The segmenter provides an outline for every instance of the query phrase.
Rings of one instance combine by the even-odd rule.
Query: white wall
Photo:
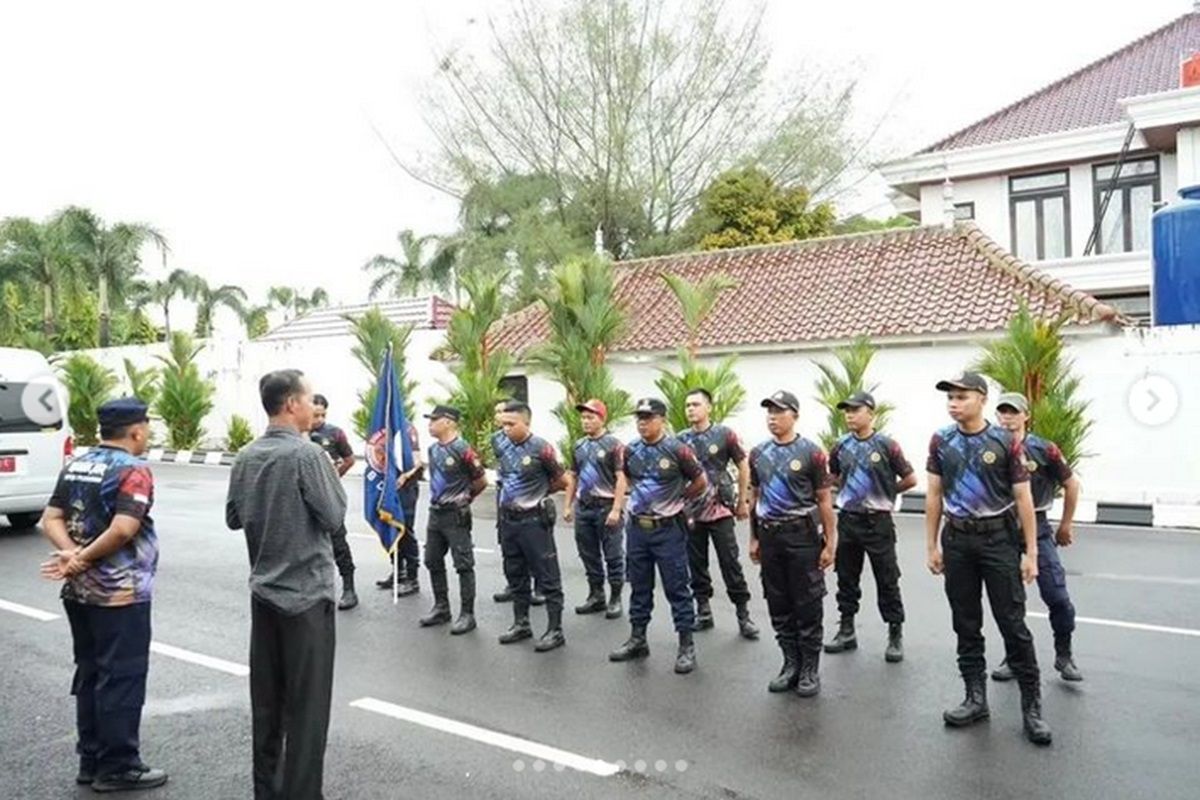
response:
[[[357,448],[360,444],[351,431],[351,414],[358,405],[357,393],[370,387],[372,379],[350,353],[355,341],[352,335],[317,339],[274,342],[249,342],[226,339],[207,340],[197,359],[201,372],[217,384],[213,410],[205,421],[205,446],[219,450],[224,439],[230,417],[235,413],[247,417],[256,433],[262,432],[267,421],[259,400],[257,384],[262,375],[275,369],[296,368],[303,370],[312,383],[316,392],[326,395],[330,402],[329,421],[346,429]],[[450,374],[444,365],[429,358],[431,352],[444,341],[444,331],[416,328],[411,334],[407,357],[408,374],[418,385],[414,402],[419,410],[448,393],[441,387],[441,381],[450,381]],[[167,354],[167,345],[161,344],[91,350],[86,353],[115,371],[125,387],[123,359],[130,358],[138,367],[161,366],[154,356]]]
[[[1083,379],[1082,394],[1090,403],[1095,426],[1086,448],[1095,455],[1083,461],[1078,471],[1085,488],[1081,519],[1094,515],[1095,501],[1155,504],[1156,519],[1200,527],[1200,447],[1192,419],[1200,393],[1200,326],[1133,330],[1113,335],[1072,335],[1068,351]],[[949,423],[943,397],[933,389],[937,381],[964,368],[979,353],[977,344],[962,341],[881,348],[872,363],[869,378],[880,385],[875,396],[896,406],[887,431],[899,441],[924,482],[924,455],[932,432]],[[729,422],[749,443],[766,439],[765,418],[757,402],[778,388],[790,389],[801,399],[800,431],[813,439],[824,426],[824,411],[813,398],[817,374],[812,359],[832,359],[827,351],[742,355],[739,371],[749,400]],[[1180,407],[1171,423],[1149,428],[1135,420],[1128,404],[1130,386],[1149,373],[1164,375],[1176,388]],[[564,396],[558,385],[536,376],[529,378],[535,431],[554,442],[564,434],[548,410]],[[613,362],[617,383],[637,397],[658,394],[653,382],[658,373],[651,364]],[[627,439],[635,435],[628,420],[616,430]]]

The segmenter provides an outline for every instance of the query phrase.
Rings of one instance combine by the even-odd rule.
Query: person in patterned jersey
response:
[[[751,483],[754,493],[754,511],[749,553],[752,561],[761,565],[761,577],[771,619],[784,660],[780,673],[768,685],[768,691],[779,693],[793,690],[802,697],[813,697],[820,692],[819,664],[823,633],[823,598],[826,593],[824,570],[833,564],[836,545],[836,532],[827,457],[818,445],[795,432],[800,403],[792,392],[781,390],[762,400],[761,406],[767,409],[767,425],[771,438],[755,447],[750,454]]]
[[[1054,637],[1056,658],[1053,666],[1065,681],[1082,681],[1083,677],[1073,660],[1072,641],[1075,624],[1075,610],[1067,589],[1066,572],[1058,553],[1058,547],[1069,547],[1074,541],[1072,524],[1081,489],[1080,481],[1066,462],[1058,445],[1028,431],[1030,417],[1028,400],[1020,393],[1007,393],[1000,396],[997,403],[998,422],[1024,446],[1031,483],[1038,534],[1038,586],[1041,597],[1048,609],[1050,622]],[[1050,525],[1048,513],[1060,488],[1063,493],[1062,516],[1056,532]],[[1007,681],[1015,677],[1006,662],[991,674],[995,681]]]
[[[562,627],[563,596],[560,570],[553,532],[557,511],[550,495],[565,487],[564,471],[551,444],[530,431],[531,410],[526,403],[514,401],[507,404],[501,416],[503,431],[508,443],[498,454],[499,503],[501,547],[508,584],[513,590],[514,617],[512,627],[498,638],[501,644],[509,644],[533,637],[529,616],[531,581],[545,595],[548,620],[547,629],[534,646],[537,652],[546,652],[563,646],[566,642]]]
[[[149,444],[147,405],[131,397],[106,402],[97,411],[101,444],[64,466],[41,522],[42,532],[55,548],[54,557],[40,568],[44,578],[64,581],[61,597],[71,631],[76,669],[71,689],[76,701],[76,725],[79,768],[75,783],[103,792],[153,788],[167,783],[167,773],[147,766],[140,760],[140,720],[145,697],[151,638],[151,602],[158,557],[158,541],[150,514],[154,492],[153,476],[140,457]]]
[[[428,526],[426,532],[425,561],[434,595],[434,604],[429,614],[418,620],[422,628],[445,624],[451,619],[445,557],[448,550],[459,578],[461,604],[460,615],[449,630],[452,635],[462,635],[476,628],[474,609],[476,587],[470,503],[487,485],[483,466],[473,448],[459,435],[458,424],[462,413],[452,406],[438,405],[427,416],[429,433],[434,439],[428,450],[428,468],[430,489]]]
[[[701,496],[707,487],[705,473],[691,448],[665,432],[666,406],[660,399],[649,398],[638,401],[635,410],[639,437],[626,448],[625,471],[630,484],[629,519],[627,526],[627,569],[631,590],[629,609],[631,636],[608,656],[611,661],[622,662],[649,656],[646,633],[652,612],[656,565],[662,579],[679,642],[674,669],[677,674],[686,674],[695,670],[696,660],[693,633],[695,619],[688,564],[685,504]]]
[[[589,595],[583,604],[574,608],[577,614],[585,615],[604,611],[606,619],[616,619],[622,615],[622,592],[625,575],[625,559],[622,520],[628,480],[624,472],[625,445],[606,430],[607,406],[600,400],[594,398],[577,405],[585,435],[574,446],[567,475],[563,516],[566,522],[573,522],[577,547],[589,583]],[[604,592],[606,571],[611,593],[607,601]]]
[[[726,425],[711,423],[713,397],[705,388],[696,388],[685,397],[685,411],[691,427],[680,433],[679,438],[693,449],[705,470],[708,483],[707,491],[691,505],[688,547],[693,592],[697,605],[695,631],[711,629],[714,625],[711,603],[713,584],[709,569],[709,543],[714,548],[729,599],[734,605],[740,635],[747,640],[758,640],[759,631],[749,614],[750,592],[741,567],[734,520],[748,520],[750,502],[748,457],[736,433]],[[731,479],[728,468],[731,463],[736,465],[738,475],[736,489]]]
[[[1040,679],[1033,639],[1025,621],[1025,586],[1038,576],[1037,534],[1031,488],[1022,445],[1008,432],[987,422],[984,413],[988,391],[986,379],[971,371],[937,383],[936,390],[946,393],[948,410],[955,423],[936,432],[931,438],[927,463],[926,526],[927,566],[934,575],[942,575],[957,639],[958,666],[966,687],[962,704],[942,714],[947,726],[964,727],[991,716],[987,701],[981,592],[986,588],[993,615],[1004,642],[1007,661],[1019,683],[1025,735],[1033,744],[1050,745],[1053,736],[1041,713]]]
[[[493,419],[495,430],[490,439],[496,464],[500,462],[503,452],[512,445],[503,430],[502,422],[504,410],[512,400],[504,399],[494,404],[494,415]],[[501,527],[502,517],[500,511],[500,502],[502,491],[499,473],[497,469],[495,489],[496,504],[495,508],[497,544],[501,544]],[[513,602],[515,594],[515,588],[507,584],[507,576],[505,589],[493,594],[493,601],[497,603],[506,603]],[[531,590],[530,601],[531,606],[543,606],[547,601],[535,585]]]
[[[892,513],[897,495],[914,487],[917,481],[915,473],[896,440],[874,431],[876,401],[869,392],[857,392],[838,404],[850,432],[836,442],[829,455],[829,469],[839,487],[836,502],[838,510],[838,545],[834,562],[838,580],[837,601],[841,618],[838,632],[825,647],[826,653],[837,653],[857,649],[854,620],[861,597],[860,581],[865,557],[869,557],[876,585],[879,611],[890,629],[884,659],[891,664],[903,660],[902,629],[905,616],[899,585],[900,572],[896,551],[896,534]]]

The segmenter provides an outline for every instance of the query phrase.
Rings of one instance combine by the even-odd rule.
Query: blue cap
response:
[[[100,427],[108,429],[126,426],[148,421],[148,408],[146,404],[134,397],[125,397],[106,402],[97,409],[97,416]]]

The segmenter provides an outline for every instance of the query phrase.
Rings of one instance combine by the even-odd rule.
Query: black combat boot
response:
[[[1063,680],[1073,682],[1083,681],[1083,676],[1073,661],[1072,648],[1072,638],[1070,633],[1063,636],[1055,635],[1055,644],[1056,656],[1054,664],[1055,670],[1059,672]]]
[[[598,583],[594,584],[590,584],[588,596],[584,603],[575,607],[575,613],[581,615],[587,615],[605,611],[607,605],[605,596],[603,583]]]
[[[506,586],[504,590],[493,594],[493,600],[497,603],[508,603],[514,601],[514,594],[511,586]]]
[[[609,654],[609,660],[613,662],[621,662],[648,657],[650,652],[646,638],[646,626],[633,624],[630,637],[620,647]]]
[[[795,642],[780,642],[780,646],[784,659],[781,671],[767,686],[770,693],[781,693],[794,690],[799,680],[800,661]]]
[[[696,666],[696,652],[693,639],[693,635],[691,631],[686,631],[678,634],[679,644],[674,670],[678,674],[687,674],[692,672]]]
[[[514,600],[514,622],[506,632],[498,637],[500,644],[509,644],[532,638],[533,634],[530,624],[528,607],[519,600]]]
[[[350,610],[357,606],[359,602],[355,589],[354,576],[352,572],[342,576],[343,585],[343,589],[341,597],[337,606],[339,610]]]
[[[612,582],[610,590],[610,597],[606,608],[605,619],[616,619],[621,617],[624,612],[622,600],[623,582]]]
[[[422,628],[444,624],[451,621],[451,613],[448,598],[448,580],[445,572],[430,573],[435,602],[429,614],[420,618],[419,623]]]
[[[410,596],[419,593],[419,581],[415,576],[408,579],[401,580],[396,587],[396,596],[401,597]],[[390,586],[386,588],[392,588]]]
[[[801,697],[813,697],[820,693],[819,663],[820,657],[820,650],[813,651],[801,651],[799,675],[795,691]]]
[[[986,683],[982,676],[964,679],[965,687],[965,696],[963,702],[955,708],[944,711],[943,716],[945,724],[955,727],[963,727],[988,718],[990,714],[988,706],[986,690]]]
[[[696,613],[694,623],[692,630],[697,632],[714,628],[714,620],[709,599],[699,599],[697,603]]]
[[[541,606],[545,605],[547,601],[545,596],[535,589],[531,591],[530,605],[535,606]]]
[[[1014,678],[1014,674],[1006,659],[991,673],[991,677],[994,681],[1001,682],[1006,682],[1010,681]]]
[[[535,652],[546,652],[562,646],[566,643],[562,628],[562,606],[556,603],[547,605],[548,617],[548,628],[535,645]]]
[[[758,640],[760,633],[759,628],[750,617],[748,607],[746,602],[741,602],[736,604],[736,612],[740,635],[744,638],[750,640]]]
[[[885,650],[885,661],[889,663],[898,663],[902,661],[904,657],[902,639],[903,635],[902,631],[903,627],[902,623],[895,622],[889,624],[888,644]]]
[[[853,616],[843,615],[840,620],[839,628],[833,639],[824,646],[825,653],[840,653],[857,649],[857,643]]]
[[[1024,731],[1028,740],[1036,745],[1045,746],[1052,743],[1052,734],[1049,727],[1042,718],[1040,699],[1040,687],[1035,684],[1031,686],[1021,686],[1021,697]]]
[[[476,629],[476,622],[474,614],[474,610],[476,587],[475,574],[471,572],[459,574],[461,602],[462,607],[459,616],[450,629],[451,635],[462,635]]]

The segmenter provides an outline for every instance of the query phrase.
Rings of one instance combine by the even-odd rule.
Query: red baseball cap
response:
[[[607,419],[607,408],[605,403],[598,399],[593,398],[576,405],[576,410],[581,411],[589,411],[597,415],[603,419]]]

